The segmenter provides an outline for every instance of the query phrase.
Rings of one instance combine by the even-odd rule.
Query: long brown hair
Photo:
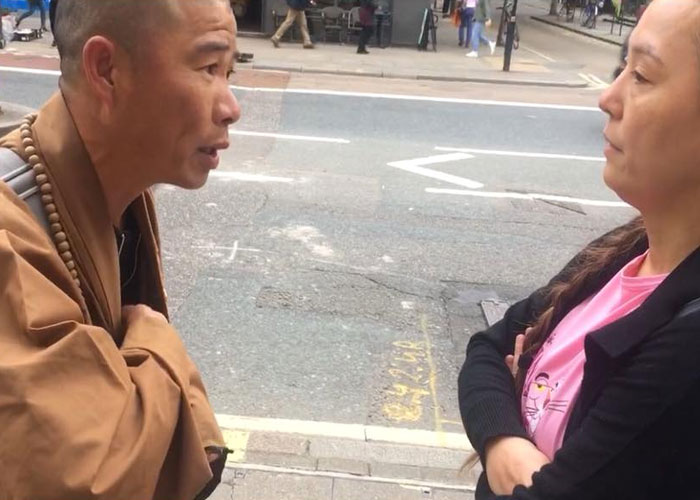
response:
[[[637,217],[627,224],[614,230],[587,246],[565,269],[556,280],[550,283],[544,292],[544,310],[532,324],[523,345],[523,355],[536,354],[548,338],[553,328],[553,322],[555,318],[560,320],[565,308],[569,307],[573,299],[581,294],[598,277],[603,270],[609,268],[616,261],[627,255],[646,238],[646,230],[641,217]],[[526,370],[519,370],[515,379],[516,392],[519,398],[522,396],[526,374]],[[473,467],[478,461],[478,454],[474,453],[465,462],[463,470]]]

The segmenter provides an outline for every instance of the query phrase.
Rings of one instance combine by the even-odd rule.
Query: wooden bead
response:
[[[57,233],[62,231],[62,225],[59,223],[53,223],[55,224],[51,224],[50,229],[52,233]]]
[[[44,183],[44,184],[40,186],[40,190],[42,193],[43,194],[48,194],[52,192],[52,187],[50,183]]]
[[[31,156],[36,154],[36,148],[33,146],[29,146],[25,148],[25,154]],[[23,136],[22,138],[24,138]],[[31,132],[30,133],[31,135]]]
[[[46,212],[49,214],[57,212],[57,210],[55,204],[51,203],[45,205]]]
[[[66,233],[61,231],[55,234],[54,233],[54,238],[59,244],[63,242],[66,242],[67,238]]]
[[[75,268],[76,266],[74,261],[72,260],[70,260],[65,263],[68,269],[72,271],[76,269]]]
[[[62,253],[66,252],[70,250],[70,246],[67,241],[66,243],[65,241],[61,243],[59,243],[57,247],[59,252]]]
[[[46,174],[40,174],[36,176],[36,183],[39,185],[45,184],[48,180],[48,178]]]
[[[73,260],[73,256],[71,252],[69,251],[68,251],[61,254],[61,257],[64,262],[72,261]]]
[[[42,164],[38,164],[33,166],[33,170],[36,175],[42,174],[45,172],[45,168]]]
[[[30,128],[28,127],[23,127],[19,130],[21,130],[20,135],[21,139],[31,138],[32,137],[32,133]]]
[[[81,287],[81,283],[79,279],[75,278],[74,281],[77,287],[79,288]],[[76,275],[77,277],[77,272]]]
[[[41,198],[42,202],[46,205],[51,204],[54,202],[54,199],[52,195],[50,194],[44,194],[46,195],[42,195]]]
[[[22,143],[23,147],[34,146],[34,142],[33,139],[29,138],[26,138],[22,140]]]
[[[29,164],[33,167],[35,165],[39,164],[41,160],[40,160],[39,156],[35,154],[35,155],[30,156],[28,160]]]
[[[53,213],[48,216],[48,219],[51,224],[56,223],[60,222],[60,217],[58,213]]]

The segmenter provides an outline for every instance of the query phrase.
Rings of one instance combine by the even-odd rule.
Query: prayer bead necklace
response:
[[[48,219],[51,235],[60,256],[76,285],[82,294],[81,284],[78,274],[77,268],[70,245],[54,200],[52,186],[46,171],[45,165],[41,163],[41,159],[36,148],[32,130],[32,126],[37,118],[37,114],[30,114],[24,118],[20,127],[20,135],[25,154],[28,158],[28,162],[34,172],[37,186],[40,191],[41,200]]]

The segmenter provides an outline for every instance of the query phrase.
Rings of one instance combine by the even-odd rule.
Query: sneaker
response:
[[[496,43],[492,41],[490,43],[489,41],[490,53],[492,55],[494,55],[496,47]]]
[[[357,54],[369,54],[369,53],[366,49],[364,50],[357,49]]]
[[[303,47],[305,49],[314,49],[315,47],[312,43],[310,44],[304,44]]]
[[[467,52],[466,57],[473,58],[478,58],[478,53],[476,51],[472,51],[468,53]]]
[[[270,38],[271,41],[275,48],[279,48],[280,45],[279,40],[278,40],[273,37],[274,38]]]

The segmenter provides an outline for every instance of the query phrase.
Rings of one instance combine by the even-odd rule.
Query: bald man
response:
[[[158,182],[198,189],[219,163],[219,151],[228,147],[228,127],[239,118],[239,107],[229,88],[228,78],[236,48],[236,23],[227,0],[61,0],[56,13],[56,38],[61,59],[60,90],[33,116],[27,117],[21,127],[0,140],[0,306],[0,498],[18,500],[190,500],[206,498],[218,484],[227,452],[198,372],[169,321],[160,265],[158,230],[150,188]]]

